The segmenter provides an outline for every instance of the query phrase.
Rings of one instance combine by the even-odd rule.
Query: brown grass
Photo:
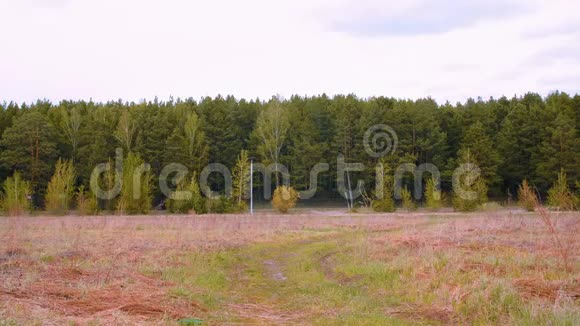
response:
[[[275,214],[241,215],[163,216],[35,217],[0,219],[0,318],[12,318],[23,324],[45,319],[58,325],[67,322],[87,323],[95,320],[103,324],[154,324],[199,315],[208,310],[198,301],[172,296],[170,289],[176,285],[163,280],[161,271],[168,266],[177,266],[182,263],[177,257],[193,252],[204,252],[244,246],[250,243],[271,241],[283,234],[302,230],[336,228],[368,231],[365,239],[368,243],[365,253],[370,260],[386,261],[396,266],[404,263],[413,266],[412,276],[419,292],[427,294],[436,293],[439,298],[430,304],[412,303],[390,309],[384,313],[412,320],[435,320],[445,324],[461,322],[451,308],[469,299],[478,283],[462,283],[456,278],[441,275],[486,275],[511,285],[527,300],[540,300],[551,306],[563,299],[578,302],[580,294],[580,238],[580,219],[578,213],[562,213],[550,217],[548,227],[545,220],[530,213],[504,211],[469,215],[468,219],[459,214],[446,212],[440,213],[363,214],[354,215],[330,211],[280,215]],[[277,309],[247,304],[235,304],[228,307],[242,318],[279,323],[291,323],[297,318],[294,312],[276,313]],[[333,270],[333,254],[321,257],[320,263],[327,277],[340,283],[351,284],[359,281],[358,277],[347,277]],[[554,257],[561,257],[568,262],[559,270],[553,264]],[[437,257],[443,255],[450,261],[445,265],[437,265]],[[429,221],[430,216],[446,217]],[[502,263],[496,263],[488,257],[495,257]]]

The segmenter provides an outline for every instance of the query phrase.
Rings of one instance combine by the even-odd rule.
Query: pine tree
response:
[[[471,154],[471,150],[467,149],[461,155],[460,162],[464,168],[463,173],[453,180],[454,187],[453,206],[455,210],[465,212],[474,211],[479,208],[488,201],[487,192],[488,190],[486,182],[482,174],[477,176],[476,166],[476,162]]]
[[[485,181],[485,183],[494,186],[499,185],[501,179],[497,172],[498,166],[500,159],[499,155],[495,149],[491,140],[487,133],[483,124],[478,121],[467,129],[457,157],[464,157],[466,150],[470,152],[471,159],[476,162],[481,171],[482,177]]]
[[[4,149],[1,154],[0,161],[4,168],[10,171],[20,171],[24,177],[30,180],[30,184],[35,195],[35,204],[40,205],[54,165],[57,155],[57,148],[54,139],[55,132],[53,126],[44,114],[37,110],[33,110],[23,114],[14,120],[13,126],[7,129],[2,136],[1,145]]]
[[[115,154],[115,146],[111,145],[115,143],[114,130],[114,116],[111,110],[100,107],[96,108],[92,107],[87,116],[83,119],[84,127],[80,129],[79,134],[78,154],[75,163],[75,167],[78,173],[80,183],[88,186],[91,174],[93,170],[98,164],[105,163]]]
[[[164,154],[164,164],[177,163],[183,164],[188,170],[199,174],[207,163],[207,157],[208,151],[205,138],[205,134],[201,127],[199,119],[195,113],[188,113],[182,125],[175,127],[166,142]]]
[[[574,124],[574,120],[567,115],[561,112],[548,129],[549,136],[541,143],[537,167],[536,169],[539,183],[544,184],[548,184],[553,180],[560,177],[559,176],[562,169],[568,176],[568,182],[573,182],[580,177],[580,139],[576,134],[576,130]]]
[[[197,175],[193,174],[189,184],[188,190],[191,192],[192,196],[191,198],[192,204],[191,204],[193,209],[196,214],[203,214],[207,213],[207,204],[204,198],[201,193],[199,184],[197,180]]]
[[[441,208],[443,202],[442,193],[438,185],[440,181],[434,178],[435,177],[431,177],[427,179],[425,190],[425,196],[426,202],[425,204],[428,209],[436,210]]]
[[[548,192],[548,205],[559,209],[566,210],[571,210],[575,208],[575,200],[574,196],[570,190],[568,186],[567,178],[566,174],[563,169],[561,169],[557,180],[552,187]]]
[[[205,199],[202,196],[195,172],[189,180],[184,178],[177,184],[176,191],[188,192],[191,196],[187,198],[174,198],[171,195],[166,202],[166,206],[169,211],[173,213],[179,213],[183,214],[188,213],[193,210],[194,213],[199,214],[203,214],[207,213],[207,207]]]

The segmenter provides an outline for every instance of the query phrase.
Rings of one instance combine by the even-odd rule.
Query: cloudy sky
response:
[[[555,90],[577,93],[580,89],[580,0],[524,0],[520,1],[476,0],[420,0],[398,1],[362,0],[288,0],[204,1],[170,0],[159,1],[137,0],[0,0],[0,101],[28,102],[41,98],[57,101],[62,99],[129,100],[176,97],[199,97],[227,94],[248,98],[268,98],[275,94],[286,96],[297,94],[304,95],[354,93],[362,97],[383,95],[404,98],[432,97],[438,101],[462,101],[469,97],[509,96],[534,91],[545,95]]]

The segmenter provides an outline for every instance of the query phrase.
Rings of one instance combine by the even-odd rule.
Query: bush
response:
[[[192,211],[196,214],[203,214],[207,213],[209,207],[207,202],[203,197],[200,190],[199,184],[198,184],[195,172],[188,183],[184,180],[177,185],[176,191],[189,191],[192,196],[188,199],[170,198],[167,199],[166,208],[172,213],[180,213],[184,214],[189,213]]]
[[[385,197],[385,198],[378,200],[374,200],[371,205],[374,211],[377,212],[392,212],[396,211],[396,208],[393,199],[390,197]]]
[[[466,212],[470,212],[475,211],[488,201],[487,192],[487,186],[482,178],[478,178],[471,186],[464,190],[468,191],[472,191],[476,193],[475,199],[468,199],[464,198],[455,192],[452,202],[453,202],[453,206],[456,211]]]
[[[496,202],[485,202],[487,203],[483,203],[480,207],[481,210],[485,212],[495,212],[500,210],[504,208],[503,207],[500,203]]]
[[[143,171],[144,161],[136,154],[130,152],[123,162],[123,182],[120,196],[116,207],[118,212],[125,214],[145,214],[149,212],[151,208],[152,194],[152,179],[149,171]],[[139,178],[134,177],[139,174]]]
[[[31,194],[31,186],[29,182],[22,179],[19,172],[15,172],[13,176],[7,178],[3,185],[3,190],[4,190],[1,201],[2,210],[6,212],[10,216],[19,216],[26,212],[30,211],[30,203],[29,198]]]
[[[522,184],[518,187],[518,202],[521,207],[528,211],[534,211],[534,209],[537,199],[536,195],[533,190],[529,184],[527,180],[523,180]]]
[[[558,178],[556,182],[548,192],[548,205],[559,209],[566,210],[571,210],[575,208],[575,200],[574,196],[568,186],[566,173],[562,169],[558,175]]]
[[[74,195],[74,188],[75,178],[76,178],[73,164],[71,160],[63,160],[59,159],[56,164],[55,171],[48,185],[45,200],[46,209],[51,213],[56,214],[63,214],[67,213]]]
[[[291,208],[295,207],[296,203],[299,198],[299,193],[289,186],[280,186],[275,189],[273,196],[272,202],[272,206],[280,212],[283,213],[287,213]]]
[[[442,193],[438,186],[439,183],[437,179],[432,177],[427,180],[425,191],[426,204],[425,204],[427,208],[431,209],[436,210],[441,208],[443,203],[443,198]]]
[[[224,196],[218,196],[220,197],[212,198],[207,200],[207,211],[210,213],[215,213],[219,214],[232,213],[235,211],[235,207],[232,201],[226,197]]]
[[[488,190],[486,181],[481,174],[476,162],[473,157],[469,148],[465,151],[461,151],[459,161],[461,164],[460,169],[455,172],[462,172],[458,174],[453,173],[453,196],[452,203],[455,210],[465,212],[475,211],[488,201],[487,192]],[[470,192],[470,196],[466,195]]]
[[[95,195],[92,191],[86,191],[83,185],[78,189],[76,197],[78,214],[83,215],[94,215],[98,214],[99,210],[98,203],[97,199]]]
[[[182,192],[187,191],[188,185],[185,179],[182,179],[177,185],[175,192],[169,195],[166,201],[166,207],[169,212],[174,213],[179,213],[184,214],[189,213],[193,206],[192,202],[192,198],[177,198],[176,192]]]
[[[207,206],[206,199],[202,196],[200,188],[198,183],[196,174],[194,174],[189,185],[189,190],[192,194],[192,208],[196,214],[203,214],[207,213]]]
[[[403,208],[407,210],[408,211],[412,211],[416,210],[416,206],[414,202],[413,201],[411,193],[407,188],[401,189],[402,203]]]

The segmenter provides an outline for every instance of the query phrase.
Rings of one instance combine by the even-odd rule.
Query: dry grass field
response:
[[[351,215],[340,211],[316,211],[302,210],[295,214],[281,215],[265,213],[254,215],[48,217],[0,218],[0,325],[45,325],[176,324],[196,324],[198,319],[209,325],[270,324],[372,325],[383,324],[457,324],[580,325],[580,217],[578,213],[551,213],[552,231],[536,213],[502,210],[474,214],[416,212],[381,215],[360,213]]]

